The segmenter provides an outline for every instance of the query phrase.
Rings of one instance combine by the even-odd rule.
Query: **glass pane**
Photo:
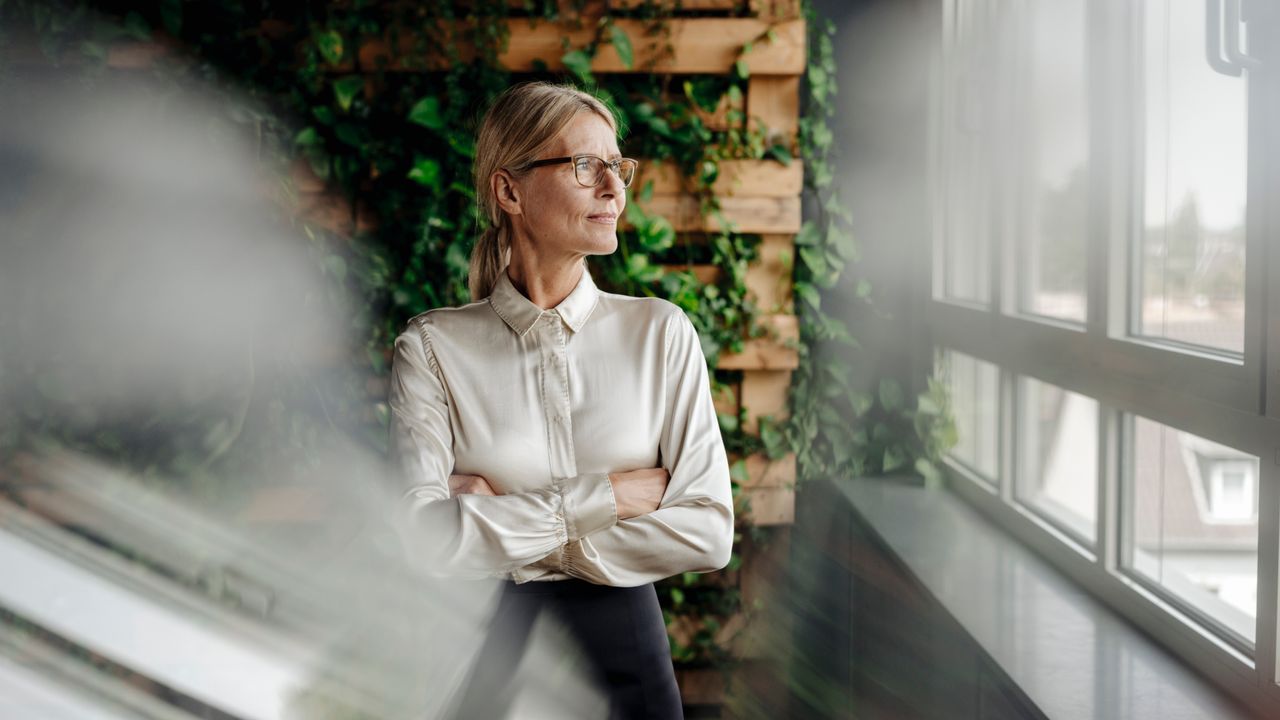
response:
[[[952,350],[946,350],[941,355],[939,373],[950,389],[950,400],[955,419],[958,438],[957,444],[951,451],[951,456],[985,477],[993,480],[998,477],[998,386],[999,372],[996,366]]]
[[[1203,4],[1163,0],[1149,0],[1145,3],[1144,44],[1144,225],[1139,252],[1137,334],[1240,353],[1243,343],[1247,168],[1247,91],[1245,77],[1232,77],[1214,72],[1205,55],[1205,13]]]
[[[1133,421],[1132,465],[1127,476],[1132,483],[1131,498],[1126,512],[1131,542],[1126,565],[1250,644],[1254,641],[1257,598],[1258,482],[1259,458],[1138,416]]]
[[[1047,516],[1078,537],[1092,543],[1096,535],[1098,404],[1095,400],[1031,378],[1023,378],[1019,384],[1019,417],[1017,429],[1019,440],[1019,474],[1015,484],[1015,493],[1020,501]]]
[[[1037,4],[1028,7],[1021,62],[1020,121],[1024,142],[1017,186],[1020,260],[1019,310],[1081,323],[1086,319],[1086,243],[1088,235],[1088,100],[1086,50],[1086,17],[1084,0]]]
[[[990,122],[989,98],[990,76],[982,70],[984,53],[988,53],[992,19],[974,4],[957,4],[946,70],[950,79],[947,109],[941,134],[941,200],[938,214],[940,289],[942,297],[986,304],[990,299],[990,238],[993,228],[989,189],[990,159],[986,146]]]

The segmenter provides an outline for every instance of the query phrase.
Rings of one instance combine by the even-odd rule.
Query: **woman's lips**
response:
[[[587,216],[589,221],[605,224],[616,224],[617,216],[610,214],[600,214],[598,215]]]

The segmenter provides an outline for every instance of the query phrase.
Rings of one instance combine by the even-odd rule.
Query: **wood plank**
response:
[[[734,127],[742,127],[740,122],[730,123],[729,116],[731,111],[739,111],[743,113],[741,117],[745,117],[745,98],[740,94],[736,95],[737,99],[733,99],[729,93],[724,93],[713,111],[707,111],[695,104],[693,108],[694,112],[708,129],[715,131],[724,131]]]
[[[720,200],[721,213],[734,231],[744,233],[782,234],[799,232],[802,223],[800,197],[779,198],[737,197],[727,197]],[[713,214],[703,214],[700,201],[694,196],[655,195],[646,203],[641,203],[633,197],[631,201],[637,203],[648,213],[661,215],[669,220],[677,232],[717,232],[720,228],[720,222]],[[627,227],[624,217],[619,226]]]
[[[775,315],[766,319],[776,336],[756,338],[746,341],[742,353],[722,353],[717,364],[719,369],[750,370],[793,370],[799,367],[799,358],[797,349],[782,344],[786,342],[799,342],[799,329],[798,318],[793,315]]]
[[[719,11],[734,11],[746,5],[754,5],[757,0],[709,0],[678,0],[681,11],[690,12]],[[620,9],[633,9],[644,7],[653,0],[608,0],[608,7]],[[606,0],[588,0],[586,7],[581,10],[582,14],[589,17],[598,15],[606,9]],[[575,0],[561,0],[557,3],[562,16],[569,13],[576,13]],[[659,0],[658,7],[665,7],[669,11],[675,11],[677,0],[665,0],[665,4]],[[514,9],[521,9],[525,7],[525,0],[508,0],[508,6]]]
[[[695,264],[691,265],[663,265],[661,266],[665,272],[692,272],[695,278],[699,283],[706,284],[713,284],[718,283],[722,275],[722,271],[718,266],[707,264]]]
[[[775,460],[771,460],[762,453],[754,453],[746,457],[747,479],[740,484],[744,488],[793,488],[795,483],[797,467],[795,453],[789,453]],[[740,456],[736,453],[731,453],[728,458],[731,465],[739,460]]]
[[[601,45],[592,63],[592,71],[599,73],[727,74],[731,71],[745,43],[754,42],[753,50],[742,57],[752,75],[802,75],[806,64],[805,23],[802,19],[773,23],[752,18],[676,18],[665,22],[667,37],[646,37],[649,22],[621,18],[613,23],[632,39],[634,62],[631,68],[625,67],[612,44]],[[583,48],[595,37],[595,28],[588,25],[576,29],[566,24],[519,18],[506,19],[509,36],[508,47],[497,57],[501,67],[514,72],[532,72],[540,59],[550,71],[563,71],[564,38],[570,48]],[[379,39],[366,42],[358,50],[360,67],[374,70],[384,61],[388,70],[446,70],[450,61],[436,53],[407,64],[404,58],[412,58],[416,37],[402,37],[395,58],[387,40]],[[460,39],[458,46],[461,62],[470,62],[476,57],[475,49]],[[771,29],[774,33],[774,40],[759,40]],[[462,21],[458,26],[464,35],[468,25]]]
[[[722,160],[719,166],[719,174],[711,190],[717,197],[754,197],[787,198],[801,195],[803,188],[804,167],[802,162],[797,160],[785,165],[773,160]],[[688,193],[693,186],[679,171],[675,164],[668,161],[656,161],[640,160],[640,169],[631,188],[643,189],[647,182],[653,181],[653,194],[658,195],[674,195]]]
[[[762,487],[760,488],[746,488],[737,496],[735,504],[735,513],[743,524],[758,526],[767,526],[793,524],[795,516],[795,489]]]
[[[713,402],[715,409],[718,414],[725,414],[737,416],[739,407],[739,397],[740,389],[737,383],[726,383],[721,386],[718,392],[713,391]]]
[[[748,127],[752,129],[767,128],[770,141],[792,147],[797,136],[800,111],[800,77],[753,75],[748,81],[747,105]]]
[[[777,422],[788,417],[787,404],[790,392],[791,370],[746,370],[744,374],[739,395],[741,404],[747,411],[743,427],[745,432],[755,435],[759,433],[759,417],[770,416]]]
[[[348,238],[355,232],[355,220],[350,203],[341,195],[335,192],[321,192],[319,193],[299,193],[298,202],[297,217],[306,224],[326,230]]]
[[[724,703],[725,693],[725,674],[717,668],[676,668],[677,683],[681,691],[682,702],[686,705],[718,705]]]
[[[790,235],[766,234],[761,239],[761,243],[757,250],[758,258],[748,265],[745,280],[748,297],[753,300],[761,311],[774,314],[779,313],[794,313],[793,286],[794,250],[794,238]]]
[[[772,20],[792,19],[802,17],[802,6],[800,0],[749,0],[750,12],[761,19]]]

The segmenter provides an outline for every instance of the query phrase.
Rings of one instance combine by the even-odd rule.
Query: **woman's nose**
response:
[[[611,168],[606,168],[604,172],[602,181],[598,187],[602,194],[612,196],[622,194],[625,188],[621,178],[619,172]]]

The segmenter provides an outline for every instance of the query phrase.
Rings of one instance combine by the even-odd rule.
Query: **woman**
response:
[[[391,388],[391,449],[405,484],[404,520],[411,558],[436,575],[502,578],[505,589],[461,706],[463,717],[502,717],[510,700],[505,691],[520,655],[504,648],[521,644],[542,609],[556,612],[577,637],[610,699],[611,717],[681,717],[667,635],[652,582],[681,573],[718,571],[729,561],[734,530],[729,472],[697,331],[678,307],[662,299],[630,297],[599,291],[585,265],[586,256],[612,253],[636,162],[619,156],[616,119],[600,100],[575,88],[530,82],[505,91],[490,107],[478,133],[475,166],[477,201],[491,224],[477,242],[470,264],[471,304],[419,314],[395,341]]]

